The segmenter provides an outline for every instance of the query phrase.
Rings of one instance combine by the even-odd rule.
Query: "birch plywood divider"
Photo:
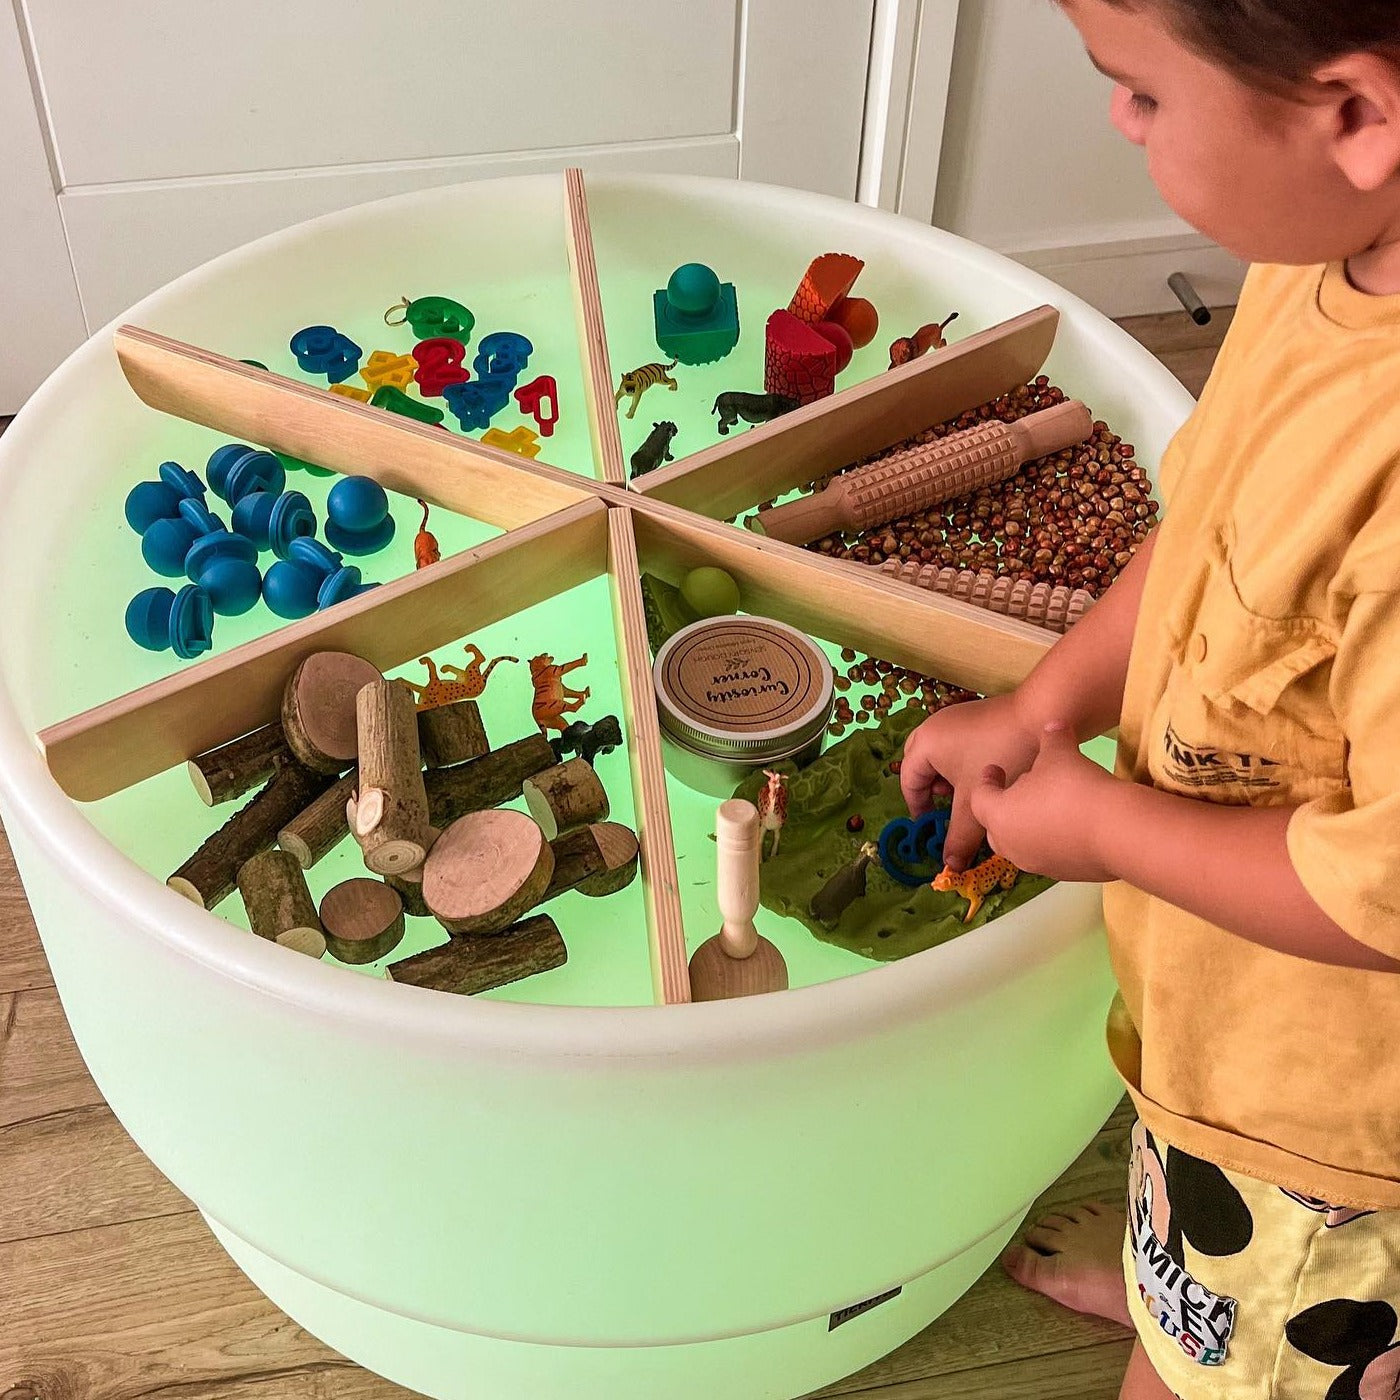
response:
[[[607,482],[624,486],[628,478],[616,413],[612,407],[612,379],[595,252],[588,213],[587,196],[582,170],[569,169],[565,177],[569,261],[573,280],[578,330],[585,357],[585,390],[590,431],[599,475]]]

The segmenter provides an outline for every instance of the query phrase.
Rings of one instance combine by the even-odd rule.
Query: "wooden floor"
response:
[[[4,836],[0,830],[0,1400],[349,1400],[389,1400],[411,1394],[352,1365],[296,1326],[254,1290],[217,1246],[190,1205],[137,1150],[106,1106],[72,1042]],[[1116,1325],[1071,1314],[1014,1286],[995,1267],[946,1315],[888,1358],[820,1394],[919,1400],[1114,1400],[1131,1343]],[[1036,1214],[1089,1197],[1121,1198],[1125,1190],[1128,1113],[1122,1104],[1076,1163],[1039,1201]],[[1182,316],[1141,318],[1123,323],[1199,393],[1228,320],[1227,312],[1203,332]]]

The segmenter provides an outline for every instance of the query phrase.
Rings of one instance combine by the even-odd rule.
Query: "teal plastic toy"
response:
[[[265,491],[275,496],[281,493],[285,484],[285,470],[280,460],[275,454],[232,442],[220,447],[209,457],[206,473],[210,488],[231,506],[253,491]]]
[[[233,530],[253,543],[259,552],[270,549],[280,559],[288,559],[291,542],[297,538],[314,537],[316,529],[316,518],[308,498],[298,491],[287,491],[275,497],[266,492],[258,491],[243,497],[234,508],[232,518]]]
[[[389,512],[387,493],[378,483],[367,477],[345,477],[331,488],[327,501],[326,541],[338,552],[357,556],[373,554],[385,548],[395,536],[395,522]]]
[[[676,268],[665,287],[654,292],[654,313],[656,342],[663,352],[683,364],[698,365],[718,361],[730,353],[738,342],[740,332],[736,289],[733,283],[722,283],[713,269],[703,263],[689,263]]]
[[[211,649],[214,611],[209,595],[199,586],[187,585],[176,594],[170,588],[158,587],[144,590],[131,600],[125,613],[125,624],[129,637],[143,648],[154,651],[172,649],[180,659],[190,659]]]

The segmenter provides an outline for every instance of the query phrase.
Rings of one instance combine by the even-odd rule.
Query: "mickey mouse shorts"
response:
[[[1133,1127],[1124,1259],[1130,1311],[1142,1343],[1158,1375],[1181,1400],[1400,1400],[1400,1211],[1373,1212],[1331,1205],[1221,1168],[1169,1146],[1138,1123]]]

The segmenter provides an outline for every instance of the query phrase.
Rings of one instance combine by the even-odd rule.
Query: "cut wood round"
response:
[[[265,787],[221,827],[166,881],[171,888],[202,907],[212,909],[235,889],[238,870],[248,859],[273,845],[279,831],[332,783],[329,777],[311,771],[294,761],[283,765]]]
[[[605,897],[618,892],[632,882],[638,870],[639,848],[636,835],[626,826],[611,821],[591,825],[587,830],[593,835],[603,862],[602,869],[597,873],[580,881],[576,887],[579,892],[589,897]]]
[[[789,984],[787,966],[781,954],[771,942],[760,935],[753,953],[745,958],[732,958],[725,948],[723,935],[715,935],[697,949],[690,962],[691,996],[695,1002],[726,999],[786,990]]]
[[[491,751],[476,700],[463,700],[419,712],[417,718],[423,763],[430,769],[447,767],[479,757]]]
[[[256,855],[240,866],[237,879],[252,931],[259,936],[294,950],[319,958],[326,950],[326,939],[301,867],[289,853],[271,848]]]
[[[419,748],[416,705],[412,690],[405,682],[377,679],[365,685],[356,698],[359,739],[359,785],[355,796],[347,803],[347,821],[362,850],[366,866],[377,874],[396,873],[421,866],[432,841]]]
[[[382,876],[384,883],[398,894],[408,915],[418,918],[432,917],[432,912],[428,907],[423,897],[422,886],[422,867],[416,870]]]
[[[353,771],[334,783],[278,832],[278,846],[294,855],[303,869],[310,869],[348,835],[347,804],[358,782],[358,771]]]
[[[610,809],[607,795],[592,766],[580,757],[552,767],[523,780],[522,791],[530,812],[549,841],[578,827],[606,820]]]
[[[206,805],[213,806],[235,799],[273,777],[278,767],[292,757],[280,723],[274,722],[188,761],[187,770],[197,793]]]
[[[284,690],[281,719],[288,745],[299,760],[313,770],[339,775],[355,762],[358,752],[356,696],[369,683],[382,680],[379,670],[366,661],[349,653],[328,651],[311,654],[295,669]]]
[[[508,927],[542,900],[555,867],[553,853],[537,823],[518,811],[493,809],[464,816],[442,833],[428,858],[423,874],[423,895],[428,906],[443,925],[453,934],[495,933]]]
[[[404,903],[396,891],[380,881],[363,877],[348,880],[332,888],[323,899],[320,908],[320,922],[325,931],[327,947],[334,957],[348,964],[357,965],[377,961],[398,946],[405,932]]]
[[[456,994],[473,995],[564,965],[567,960],[567,949],[556,925],[547,915],[536,915],[490,937],[455,937],[445,944],[390,965],[387,971],[390,980]]]
[[[549,742],[542,734],[535,733],[525,738],[451,768],[430,770],[425,776],[430,821],[436,828],[445,828],[467,813],[492,808],[520,796],[525,779],[557,764],[558,760]]]

